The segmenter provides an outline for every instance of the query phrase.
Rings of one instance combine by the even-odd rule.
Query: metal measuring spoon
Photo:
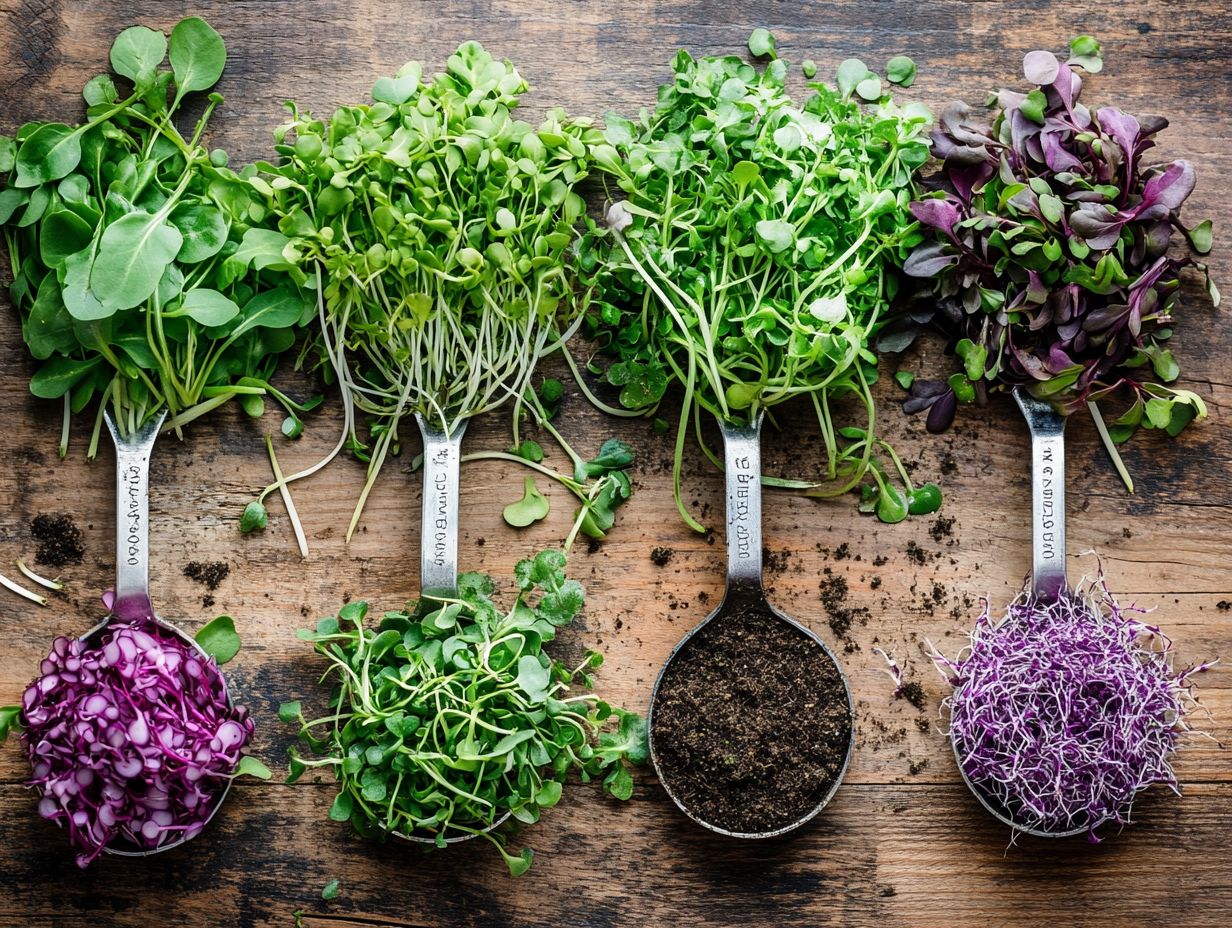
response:
[[[1026,421],[1031,439],[1032,508],[1032,541],[1033,561],[1030,592],[1035,600],[1047,604],[1055,603],[1068,589],[1065,566],[1065,470],[1064,430],[1066,419],[1048,403],[1035,398],[1023,386],[1015,386],[1012,394]],[[950,738],[959,770],[965,783],[986,810],[999,821],[1017,831],[1035,836],[1059,838],[1087,834],[1097,823],[1056,831],[1026,826],[1014,820],[1012,813],[995,799],[984,794],[968,777],[957,744]]]
[[[423,484],[420,543],[420,591],[423,598],[452,599],[457,597],[458,524],[461,444],[469,420],[462,419],[450,433],[429,423],[423,415],[416,413],[415,417],[421,433],[423,449]],[[485,829],[445,838],[445,844],[456,844],[490,831],[504,823],[511,814],[507,812]],[[432,845],[437,843],[435,838],[392,832],[397,837],[417,843]]]
[[[749,426],[736,425],[720,420],[719,425],[723,440],[726,493],[726,513],[728,566],[725,593],[719,605],[677,644],[659,672],[652,691],[648,722],[650,756],[660,782],[677,807],[693,821],[714,832],[731,837],[756,839],[774,837],[793,831],[813,819],[830,801],[846,773],[854,746],[854,711],[849,685],[841,665],[827,646],[813,631],[772,606],[766,598],[762,580],[762,545],[760,437],[762,417],[760,413]],[[654,717],[657,699],[667,670],[691,639],[709,624],[728,615],[747,611],[750,606],[788,624],[808,637],[833,665],[843,685],[850,724],[847,748],[841,768],[824,797],[811,809],[794,821],[772,830],[753,832],[734,832],[708,822],[686,806],[663,771],[656,745]]]
[[[121,434],[110,412],[105,412],[104,417],[116,449],[116,579],[108,614],[100,623],[79,638],[87,645],[94,646],[114,620],[130,623],[150,622],[188,645],[206,661],[213,660],[192,637],[156,615],[149,593],[149,464],[152,451],[165,417],[165,412],[126,438]],[[181,846],[196,834],[171,841],[151,849],[130,848],[106,846],[103,853],[126,857],[145,857]],[[231,779],[226,779],[201,830],[206,827],[221,807],[231,789]],[[219,673],[228,707],[235,707],[220,668]]]

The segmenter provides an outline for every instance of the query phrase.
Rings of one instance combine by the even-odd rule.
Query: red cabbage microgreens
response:
[[[1168,348],[1183,268],[1193,266],[1206,275],[1209,294],[1216,307],[1219,297],[1205,266],[1193,258],[1211,250],[1211,221],[1185,228],[1178,212],[1195,185],[1195,169],[1186,161],[1147,165],[1144,158],[1168,120],[1154,116],[1138,119],[1110,105],[1093,112],[1078,102],[1082,83],[1075,67],[1094,73],[1103,66],[1098,42],[1086,35],[1071,42],[1071,58],[1062,64],[1050,51],[1032,51],[1024,60],[1025,78],[1036,86],[1027,94],[1004,89],[990,98],[991,122],[979,118],[961,101],[946,107],[932,136],[933,154],[942,161],[940,170],[923,182],[937,197],[914,202],[910,209],[930,236],[905,262],[905,273],[929,282],[924,297],[879,345],[886,350],[904,349],[923,325],[932,324],[947,336],[964,369],[944,382],[915,379],[904,407],[908,412],[928,411],[928,429],[937,433],[949,427],[959,402],[985,401],[988,389],[1022,384],[1066,415],[1088,405],[1119,473],[1133,489],[1116,448],[1140,426],[1176,434],[1207,411],[1197,394],[1167,386],[1177,379],[1180,367]],[[1107,428],[1094,402],[1116,394],[1131,401]],[[1189,249],[1169,254],[1174,229],[1184,234]]]
[[[105,847],[120,845],[146,850],[196,835],[207,823],[231,778],[241,771],[241,753],[255,727],[245,708],[229,705],[222,677],[213,658],[206,658],[180,638],[149,623],[114,623],[106,629],[96,644],[59,636],[40,668],[41,676],[24,691],[21,708],[22,741],[33,772],[28,784],[42,795],[38,807],[42,817],[67,826],[81,868],[89,865]]]
[[[1139,618],[1144,610],[1119,605],[1100,577],[1053,605],[1044,605],[1025,597],[1010,605],[1004,618],[994,619],[986,600],[967,647],[953,660],[934,651],[932,656],[955,690],[942,702],[960,764],[972,784],[1020,826],[1055,831],[1086,828],[1091,841],[1099,841],[1095,830],[1104,822],[1128,824],[1137,792],[1159,782],[1180,793],[1170,759],[1182,735],[1192,730],[1187,719],[1200,705],[1192,694],[1190,678],[1211,664],[1175,669],[1170,639]]]

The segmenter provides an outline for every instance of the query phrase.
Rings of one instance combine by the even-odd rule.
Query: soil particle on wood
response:
[[[73,564],[81,564],[85,554],[84,536],[70,516],[64,515],[38,514],[31,522],[30,528],[32,537],[37,543],[35,558],[36,563],[57,567]]]
[[[918,710],[923,710],[926,702],[926,694],[921,684],[917,681],[911,681],[901,685],[896,692],[896,697],[903,699]]]
[[[941,542],[944,538],[952,536],[953,532],[953,528],[956,521],[955,517],[938,517],[929,530],[934,541]]]
[[[810,812],[826,797],[842,770],[851,737],[852,721],[840,672],[824,650],[807,635],[755,605],[745,612],[721,616],[701,629],[680,649],[661,680],[653,709],[652,734],[660,770],[666,784],[693,815],[714,826],[737,833],[754,833],[788,826]]]
[[[192,561],[185,565],[183,572],[184,576],[204,586],[211,591],[216,590],[229,574],[230,568],[226,562],[206,562]]]
[[[666,566],[672,558],[674,551],[672,548],[663,546],[654,546],[650,552],[650,561],[657,566]]]

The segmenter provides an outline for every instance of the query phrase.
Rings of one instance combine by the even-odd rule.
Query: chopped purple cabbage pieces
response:
[[[95,645],[60,636],[22,699],[22,741],[33,772],[28,784],[42,795],[38,806],[41,816],[67,827],[79,867],[87,867],[107,846],[146,851],[197,834],[209,819],[237,767],[254,726],[245,708],[230,706],[217,664],[181,639],[151,623],[112,622]]]

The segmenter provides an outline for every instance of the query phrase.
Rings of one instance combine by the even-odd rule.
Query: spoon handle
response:
[[[726,492],[726,517],[728,562],[727,581],[729,590],[738,586],[750,592],[760,592],[762,587],[762,543],[760,437],[762,418],[760,412],[750,425],[739,425],[720,420],[719,426],[723,438]]]
[[[107,411],[104,416],[115,446],[116,454],[116,562],[115,598],[110,614],[121,619],[134,620],[153,617],[154,613],[149,593],[149,465],[152,450],[166,415],[165,411],[128,436],[121,433],[111,413]]]
[[[1054,602],[1067,588],[1065,566],[1065,465],[1064,436],[1065,418],[1049,404],[1033,397],[1022,387],[1014,387],[1013,395],[1026,420],[1031,438],[1032,484],[1032,538],[1033,558],[1032,591],[1036,598],[1045,602]]]
[[[451,434],[428,423],[423,416],[416,414],[423,442],[423,498],[421,519],[420,595],[450,598],[457,594],[457,562],[458,522],[461,444],[468,420],[462,420]]]

